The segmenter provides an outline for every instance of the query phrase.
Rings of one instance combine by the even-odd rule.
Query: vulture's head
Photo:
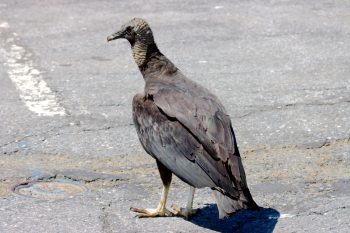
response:
[[[107,41],[111,41],[116,39],[123,38],[128,40],[132,46],[136,43],[140,43],[144,45],[148,45],[154,43],[153,35],[151,30],[148,24],[145,20],[138,18],[134,18],[122,26],[120,30],[115,33],[112,34],[107,37]]]
[[[148,24],[145,20],[138,18],[134,18],[127,23],[122,26],[120,30],[112,34],[107,37],[107,41],[110,41],[121,38],[127,39],[130,42],[134,59],[138,66],[141,67],[145,62],[147,57],[147,52],[158,51],[157,47],[155,44],[152,32]]]

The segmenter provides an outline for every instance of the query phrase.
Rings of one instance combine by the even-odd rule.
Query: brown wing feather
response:
[[[191,133],[178,121],[168,117],[155,105],[153,101],[142,95],[136,95],[133,101],[133,116],[138,135],[142,145],[146,151],[184,181],[195,187],[210,187],[214,188],[218,186],[230,193],[233,197],[238,198],[239,194],[228,178],[228,175],[222,162],[214,160]]]
[[[225,165],[214,168],[222,174],[228,173],[228,178],[232,182],[236,189],[241,190],[247,187],[245,175],[244,171],[232,128],[230,119],[220,101],[206,89],[195,83],[187,79],[178,71],[177,74],[165,79],[158,79],[147,81],[145,91],[152,97],[154,102],[168,117],[173,118],[180,122],[183,127],[187,129],[190,134],[195,137],[209,155],[215,160],[220,162]]]

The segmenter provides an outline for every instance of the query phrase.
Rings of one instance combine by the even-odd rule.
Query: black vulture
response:
[[[259,208],[253,199],[248,188],[245,174],[230,118],[221,102],[209,90],[186,78],[178,68],[166,57],[157,48],[151,29],[146,21],[137,17],[122,26],[119,31],[107,37],[107,41],[123,38],[128,40],[131,45],[133,57],[145,81],[144,92],[134,96],[132,105],[133,109],[133,118],[139,139],[145,151],[153,157],[156,161],[163,185],[163,189],[160,203],[156,209],[150,209],[130,208],[140,217],[181,216],[188,218],[194,213],[192,206],[195,188],[210,187],[214,192],[220,218],[228,216],[242,209],[255,209]],[[186,208],[176,208],[172,211],[166,209],[166,201],[172,177],[173,173],[190,186],[190,193]]]

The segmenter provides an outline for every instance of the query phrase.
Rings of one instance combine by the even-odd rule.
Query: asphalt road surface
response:
[[[305,1],[127,1],[95,0],[23,1],[1,0],[0,8],[0,232],[234,232],[350,232],[350,1],[325,0]],[[178,218],[137,219],[129,210],[130,206],[155,208],[160,197],[161,183],[154,161],[141,149],[131,118],[131,101],[134,95],[143,89],[144,82],[132,58],[130,48],[126,41],[106,42],[107,36],[133,17],[143,17],[150,23],[160,50],[174,62],[187,76],[208,88],[220,98],[230,114],[242,154],[249,184],[254,198],[264,209],[258,212],[243,211],[228,219],[220,220],[210,190],[204,189],[196,191],[194,206],[200,212],[190,221]],[[170,191],[169,209],[172,202],[183,206],[186,202],[187,186],[175,178]]]

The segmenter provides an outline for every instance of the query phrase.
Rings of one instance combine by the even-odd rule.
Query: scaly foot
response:
[[[170,217],[175,216],[174,213],[166,209],[147,209],[137,208],[131,207],[130,210],[136,213],[136,216],[140,218],[144,218],[159,217]]]

